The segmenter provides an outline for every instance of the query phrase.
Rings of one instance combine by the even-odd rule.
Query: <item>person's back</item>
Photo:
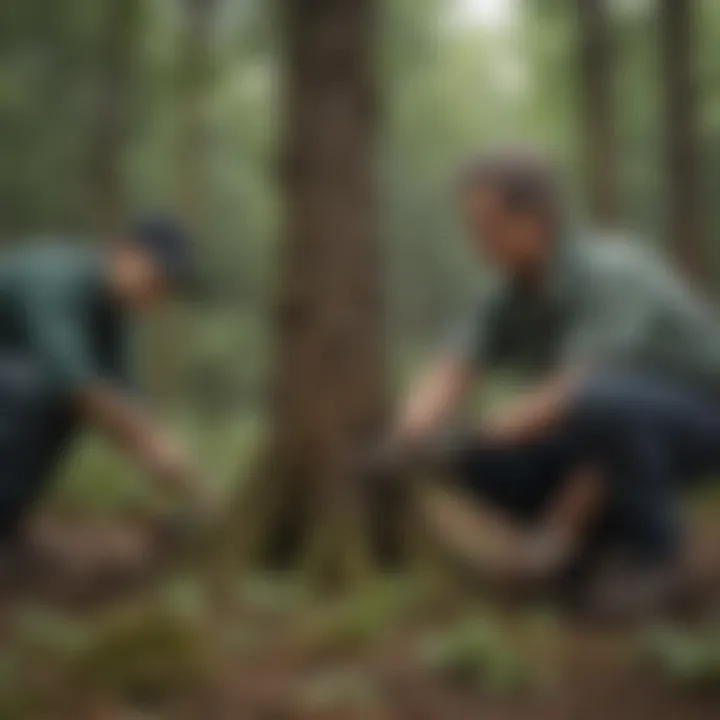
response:
[[[125,381],[128,375],[126,319],[135,311],[147,310],[186,284],[192,271],[190,250],[183,230],[169,218],[156,217],[136,221],[102,247],[83,247],[61,241],[20,247],[0,258],[0,467],[0,577],[4,558],[15,558],[18,533],[30,507],[51,480],[60,454],[81,426],[91,425],[108,436],[116,446],[155,478],[198,502],[206,502],[205,492],[196,485],[196,474],[182,450],[127,390]]]
[[[561,362],[580,362],[601,359],[628,369],[645,371],[705,390],[720,391],[720,324],[715,308],[663,258],[659,252],[636,238],[601,232],[591,232],[575,241],[569,251],[578,267],[569,284],[567,335],[563,338]]]
[[[87,371],[72,365],[79,362],[93,364],[101,372],[119,382],[124,382],[128,376],[124,309],[111,296],[102,254],[98,249],[59,240],[53,243],[32,244],[13,250],[0,258],[0,354],[32,364],[37,372],[42,373],[49,388],[62,392],[67,389],[62,384],[72,382],[73,375]]]

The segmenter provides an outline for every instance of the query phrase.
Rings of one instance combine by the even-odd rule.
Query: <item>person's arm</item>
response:
[[[481,434],[485,441],[495,444],[509,444],[531,442],[547,433],[559,425],[566,416],[574,396],[574,392],[589,370],[584,367],[570,367],[553,376],[538,387],[524,394],[518,399],[491,414],[482,425]]]
[[[24,318],[31,353],[46,379],[48,390],[58,401],[73,404],[88,423],[97,427],[114,443],[156,479],[195,499],[203,496],[195,473],[181,448],[146,412],[107,380],[95,363],[89,344],[82,303],[67,285],[37,282],[24,304]]]
[[[559,369],[538,386],[489,416],[481,432],[491,440],[505,444],[519,443],[536,439],[562,422],[571,407],[577,389],[583,379],[597,370],[617,363],[624,365],[643,361],[657,318],[671,309],[688,294],[679,280],[653,256],[636,249],[619,257],[590,281],[573,309],[574,315],[559,349],[560,361]]]
[[[411,391],[401,411],[395,426],[395,434],[401,441],[410,444],[422,441],[436,431],[451,417],[467,394],[473,380],[473,371],[464,359],[453,356],[448,356],[437,363]]]
[[[440,429],[455,413],[463,400],[467,399],[471,387],[482,374],[486,367],[494,363],[496,353],[495,318],[502,295],[497,286],[490,286],[476,301],[469,316],[453,329],[446,342],[446,346],[440,359],[411,391],[403,405],[395,425],[396,435],[409,441],[426,439]]]
[[[417,384],[413,386],[389,430],[374,444],[363,453],[361,464],[361,474],[364,479],[378,485],[398,482],[399,478],[407,477],[407,471],[421,463],[435,462],[438,451],[436,440],[445,423],[454,413],[466,395],[472,381],[473,371],[466,362],[455,356],[449,355],[436,363]]]
[[[169,434],[141,407],[135,404],[126,394],[100,380],[93,379],[76,391],[74,400],[83,418],[106,435],[115,445],[144,469],[155,479],[176,493],[190,500],[204,502],[204,494],[201,490],[197,472],[192,466],[182,446]]]

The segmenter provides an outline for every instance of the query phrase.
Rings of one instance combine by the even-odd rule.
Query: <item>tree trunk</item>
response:
[[[116,231],[121,224],[126,202],[123,178],[123,157],[126,145],[133,75],[135,37],[138,24],[139,0],[104,0],[103,16],[98,39],[97,81],[94,119],[90,139],[90,162],[88,195],[91,200],[94,228],[100,234],[107,235]]]
[[[373,0],[283,0],[285,61],[282,190],[285,206],[279,298],[276,320],[277,361],[268,488],[265,494],[273,507],[270,538],[284,540],[284,550],[290,549],[324,577],[349,572],[361,544],[353,470],[362,448],[378,429],[383,413],[383,363],[379,261],[374,225],[373,170],[375,127],[375,88],[372,74]]]
[[[183,0],[183,30],[181,44],[178,115],[179,125],[177,155],[178,184],[177,193],[181,215],[191,228],[197,231],[203,224],[206,206],[208,175],[208,145],[209,141],[208,98],[213,71],[213,32],[218,0]]]
[[[662,61],[662,75],[665,91],[665,105],[664,114],[668,220],[670,243],[676,258],[689,275],[699,280],[704,279],[706,266],[705,233],[699,165],[699,148],[696,87],[693,63],[693,46],[694,38],[693,17],[694,3],[690,0],[661,0]]]
[[[609,9],[605,0],[577,0],[579,27],[579,50],[580,86],[586,191],[590,211],[594,220],[600,223],[612,223],[616,218],[617,209],[616,144],[614,121],[614,105],[612,70],[613,53],[609,23]]]
[[[205,237],[207,211],[209,146],[210,132],[208,115],[214,63],[213,56],[213,36],[218,0],[182,0],[181,30],[178,47],[176,95],[177,115],[177,130],[175,150],[175,182],[176,214],[195,238]],[[160,311],[153,324],[152,381],[153,393],[160,405],[168,410],[181,394],[184,361],[182,307],[169,301]]]

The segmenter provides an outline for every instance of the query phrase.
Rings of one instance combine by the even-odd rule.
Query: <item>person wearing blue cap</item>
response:
[[[136,220],[106,246],[90,248],[61,243],[40,246],[31,244],[12,251],[0,263],[0,567],[23,546],[28,512],[48,487],[61,458],[82,426],[92,426],[107,435],[114,445],[154,478],[181,493],[193,503],[206,503],[207,495],[182,446],[148,412],[129,389],[128,335],[133,316],[156,305],[170,294],[186,291],[193,281],[193,260],[190,241],[184,229],[170,217],[154,216]]]

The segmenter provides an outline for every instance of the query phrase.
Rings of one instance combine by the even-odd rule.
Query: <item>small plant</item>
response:
[[[204,678],[209,664],[209,654],[204,622],[204,599],[198,587],[190,581],[179,580],[167,585],[157,596],[145,598],[142,603],[122,609],[96,623],[91,637],[73,664],[72,676],[79,685],[126,698],[153,701],[176,689],[188,686]]]
[[[66,616],[58,612],[52,612],[36,606],[26,606],[13,615],[10,631],[3,644],[3,654],[0,660],[0,717],[15,720],[31,720],[38,717],[46,717],[50,708],[55,709],[62,700],[66,689],[67,669],[72,666],[82,654],[87,646],[91,633],[89,625]]]
[[[368,711],[378,703],[377,690],[369,679],[361,673],[350,669],[337,669],[330,672],[319,674],[307,681],[301,690],[299,699],[302,707],[308,712],[315,713],[337,712],[352,709],[363,709]]]
[[[686,687],[720,689],[720,628],[692,632],[674,628],[661,628],[649,634],[642,643],[642,656],[646,664],[658,671],[673,683]]]
[[[346,599],[336,604],[324,607],[320,614],[308,618],[304,621],[301,636],[306,647],[314,650],[345,651],[358,649],[382,637],[393,628],[417,606],[419,591],[415,585],[406,581],[386,581],[370,587],[366,591]]]
[[[531,669],[497,625],[486,619],[473,619],[461,623],[450,629],[427,638],[421,646],[421,659],[426,666],[454,681],[488,691],[499,692],[509,692],[527,689],[533,682]]]
[[[113,622],[101,631],[75,665],[74,676],[81,685],[132,699],[153,700],[197,680],[205,670],[201,641],[196,630],[177,618],[147,612]]]

